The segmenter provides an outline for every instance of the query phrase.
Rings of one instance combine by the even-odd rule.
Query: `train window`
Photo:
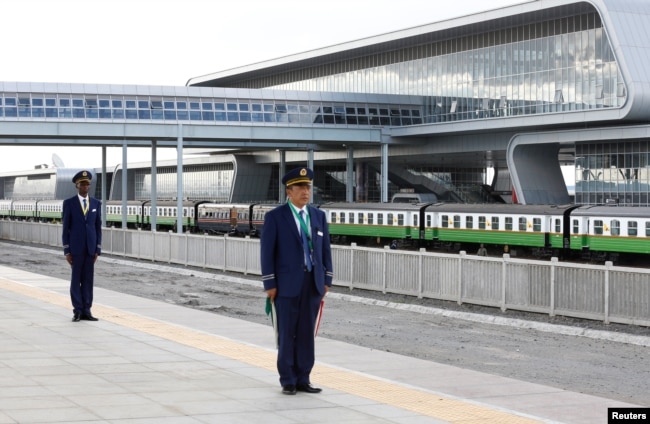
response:
[[[627,225],[627,235],[630,236],[637,236],[638,231],[637,230],[638,226],[636,221],[629,221]]]
[[[554,222],[555,222],[555,233],[560,233],[561,231],[561,220],[556,218]]]
[[[367,220],[368,218],[368,223],[369,225],[373,225],[374,223],[374,213],[368,213]]]
[[[392,213],[388,213],[387,216],[387,225],[394,225],[394,217]]]
[[[442,215],[441,218],[441,227],[444,228],[448,228],[448,225],[449,219],[448,215]]]
[[[426,217],[426,225],[427,227],[431,227],[432,225],[432,216],[429,214],[427,214]]]
[[[486,217],[484,216],[479,216],[478,228],[481,229],[485,229],[486,227]]]
[[[505,217],[505,230],[512,231],[513,229],[513,221],[512,217]]]
[[[398,214],[397,217],[397,224],[401,226],[405,225],[404,224],[404,214]]]
[[[342,212],[340,214],[340,223],[344,223],[346,222],[345,219],[345,214],[346,213]]]
[[[579,220],[575,219],[573,221],[572,229],[572,233],[574,234],[578,234],[579,232]]]
[[[541,218],[533,218],[533,231],[537,232],[541,232],[542,228],[542,223]]]
[[[384,222],[383,217],[383,213],[378,213],[377,218],[377,224],[379,225],[383,225]]]
[[[354,218],[354,214],[353,212],[349,212],[349,223],[353,224],[355,222]]]
[[[499,230],[499,217],[492,217],[491,220],[492,229],[495,230]]]
[[[332,223],[336,223],[337,221],[337,217],[336,212],[331,212],[330,218],[330,222]]]
[[[418,225],[419,227],[418,220],[418,216],[415,212],[413,215],[413,226],[417,227]]]
[[[620,234],[620,221],[618,220],[612,220],[610,223],[610,225],[611,235],[615,236],[619,236]]]
[[[467,216],[465,222],[465,228],[468,229],[472,229],[473,227],[473,217],[471,216]]]
[[[453,227],[456,228],[461,228],[461,219],[460,215],[454,215],[453,222]]]
[[[645,233],[646,237],[650,237],[650,222],[646,222],[645,225]]]
[[[594,234],[598,234],[602,235],[603,233],[603,221],[601,220],[595,220],[594,223]]]
[[[518,220],[518,224],[519,231],[526,231],[527,229],[527,219],[524,217],[519,217]]]
[[[363,213],[358,213],[357,218],[357,222],[361,224],[365,223],[364,222],[364,217]]]

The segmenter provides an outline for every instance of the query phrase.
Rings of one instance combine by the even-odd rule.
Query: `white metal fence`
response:
[[[563,263],[554,258],[549,261],[528,260],[508,257],[498,258],[456,254],[361,248],[354,246],[333,246],[335,285],[340,286],[445,300],[509,309],[591,319],[612,322],[650,326],[650,270],[633,268],[616,267],[609,263],[602,265]],[[103,234],[103,252],[125,257],[255,275],[260,275],[259,240],[239,238],[105,228]],[[56,224],[0,220],[0,239],[56,246],[61,246],[61,224]]]

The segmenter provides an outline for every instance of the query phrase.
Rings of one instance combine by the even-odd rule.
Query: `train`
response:
[[[515,249],[535,256],[577,257],[599,260],[619,260],[622,255],[646,255],[650,253],[650,208],[636,207],[592,205],[579,206],[573,205],[472,204],[442,203],[400,204],[330,203],[319,206],[327,213],[330,233],[334,241],[341,239],[345,242],[388,244],[385,240],[393,240],[419,247],[441,247],[451,250],[477,251],[480,244],[502,247],[504,252]]]
[[[533,205],[499,204],[423,203],[324,203],[317,206],[326,213],[332,243],[384,246],[396,242],[402,247],[410,246],[472,251],[480,245],[505,247],[539,256],[576,256],[615,261],[623,254],[646,255],[650,253],[650,208],[600,205]],[[183,226],[185,231],[201,233],[257,237],[262,236],[265,213],[279,205],[270,203],[227,204],[208,201],[188,201],[183,203]],[[52,221],[60,220],[62,201],[15,201],[1,200],[0,205],[0,218]],[[151,201],[128,201],[127,206],[127,225],[132,228],[149,229],[151,224]],[[157,229],[175,229],[177,202],[158,202]],[[107,224],[114,226],[122,226],[122,201],[108,201],[107,206]]]
[[[244,236],[259,237],[260,232],[266,211],[275,208],[277,204],[266,205],[254,203],[248,204],[230,204],[216,203],[206,200],[182,201],[182,226],[184,231],[214,234],[228,234],[232,236]],[[0,219],[6,219],[43,222],[61,222],[63,200],[0,200]],[[151,230],[152,205],[150,200],[128,200],[126,204],[126,220],[127,228]],[[156,202],[156,226],[158,230],[171,230],[176,231],[178,222],[177,201],[165,201]],[[123,204],[121,200],[111,200],[106,202],[106,220],[107,226],[120,228],[123,224]]]

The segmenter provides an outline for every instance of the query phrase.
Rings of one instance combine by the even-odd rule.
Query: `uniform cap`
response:
[[[311,184],[313,179],[314,173],[310,168],[303,167],[293,169],[286,173],[282,179],[282,183],[288,187],[292,185],[301,184]]]
[[[82,170],[75,174],[73,178],[72,177],[72,182],[76,184],[80,182],[86,181],[90,182],[92,179],[92,173],[86,170]]]

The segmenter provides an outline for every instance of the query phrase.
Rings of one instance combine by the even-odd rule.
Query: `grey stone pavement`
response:
[[[317,337],[317,362],[311,381],[324,390],[318,395],[299,393],[295,396],[282,396],[275,367],[275,352],[271,327],[198,310],[96,288],[93,314],[99,318],[98,322],[72,322],[67,281],[31,273],[25,270],[0,266],[0,424],[13,423],[302,423],[464,423],[607,423],[607,407],[638,407],[616,401],[387,353]]]

